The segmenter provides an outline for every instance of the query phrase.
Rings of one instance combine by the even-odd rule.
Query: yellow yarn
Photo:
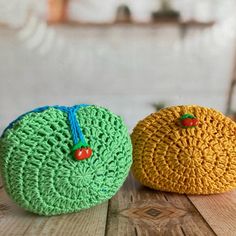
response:
[[[190,194],[210,194],[228,191],[236,187],[236,123],[216,110],[193,105],[195,106],[178,106],[166,108],[150,115],[138,123],[131,136],[133,145],[133,160],[132,171],[134,176],[144,185],[154,189],[165,191]],[[194,115],[199,121],[199,125],[194,128],[184,128],[180,126],[178,120],[182,115],[188,113]]]

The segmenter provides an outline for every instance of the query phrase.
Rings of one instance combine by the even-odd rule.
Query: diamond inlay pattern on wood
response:
[[[186,195],[162,192],[153,190],[142,186],[130,175],[127,181],[118,193],[110,201],[106,235],[118,236],[121,235],[134,235],[138,236],[147,235],[173,235],[177,236],[194,235],[200,236],[204,235],[209,236],[215,235],[215,233],[203,218],[195,207],[191,202]]]
[[[148,225],[157,227],[166,225],[167,224],[174,220],[180,220],[180,218],[185,216],[189,213],[185,210],[187,209],[182,209],[179,207],[177,207],[173,204],[163,200],[164,201],[158,200],[154,200],[156,201],[138,201],[130,205],[130,207],[126,209],[120,211],[120,214],[128,218],[135,223],[139,223],[141,222]]]

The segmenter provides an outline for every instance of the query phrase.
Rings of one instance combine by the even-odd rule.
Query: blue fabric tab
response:
[[[90,105],[84,104],[79,104],[81,105],[77,105],[70,107],[54,105],[56,106],[46,106],[37,108],[29,112],[23,114],[9,124],[3,132],[2,136],[8,129],[12,128],[15,123],[20,120],[26,115],[33,112],[42,112],[50,108],[54,108],[62,111],[66,113],[67,113],[69,123],[71,131],[73,141],[74,145],[78,144],[79,141],[86,143],[86,141],[80,126],[79,122],[76,118],[76,112],[81,108],[89,106]]]

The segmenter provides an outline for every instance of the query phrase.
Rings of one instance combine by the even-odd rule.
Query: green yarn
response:
[[[132,148],[130,138],[122,119],[104,108],[93,106],[88,106],[78,110],[76,119],[80,121],[80,126],[88,144],[92,148],[93,153],[91,158],[81,161],[73,159],[71,152],[73,145],[67,117],[67,114],[55,108],[50,108],[42,112],[36,113],[28,113],[14,124],[12,128],[8,129],[0,140],[0,162],[1,172],[5,188],[10,197],[22,207],[29,211],[42,215],[56,215],[66,213],[74,212],[94,206],[109,199],[116,193],[123,183],[129,171],[132,160]]]

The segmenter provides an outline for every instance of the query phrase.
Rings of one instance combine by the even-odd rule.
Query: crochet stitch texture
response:
[[[236,187],[236,123],[219,112],[212,109],[193,105],[195,106],[178,106],[166,108],[150,115],[138,123],[131,136],[133,147],[133,160],[132,171],[134,176],[144,185],[154,189],[165,191],[190,194],[210,194],[228,191]],[[179,118],[185,113],[190,113],[199,119],[199,126],[192,128],[184,128],[179,125]]]
[[[76,113],[76,117],[80,124],[81,129],[86,140],[93,151],[91,158],[80,161],[75,160],[70,152],[73,145],[67,114],[61,110],[51,107],[41,112],[31,112],[26,114],[5,131],[0,141],[0,160],[1,172],[6,190],[12,199],[22,207],[32,212],[42,215],[56,215],[66,213],[75,212],[98,204],[109,199],[116,193],[123,183],[129,171],[132,161],[132,147],[130,138],[122,119],[104,108],[93,106],[87,106],[79,109]]]

